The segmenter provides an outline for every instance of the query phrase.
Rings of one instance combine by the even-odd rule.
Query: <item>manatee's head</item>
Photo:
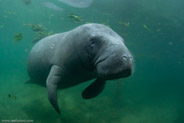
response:
[[[109,27],[99,24],[87,24],[83,26],[84,30],[86,30],[82,33],[87,36],[85,38],[86,41],[84,47],[86,55],[87,53],[87,58],[88,60],[96,71],[98,77],[109,80],[110,79],[115,79],[120,78],[127,77],[131,75],[133,71],[134,61],[133,57],[126,46],[125,47],[124,41],[120,36],[111,29]]]

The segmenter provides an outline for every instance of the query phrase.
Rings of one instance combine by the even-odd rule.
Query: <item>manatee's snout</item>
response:
[[[133,72],[133,63],[134,65],[133,61],[134,61],[132,56],[130,55],[123,55],[122,58],[123,61],[122,61],[124,64],[124,69],[122,71],[123,74],[122,75],[123,77],[127,77],[131,75]]]
[[[134,59],[132,55],[130,53],[127,48],[118,48],[120,49],[115,49],[115,51],[107,53],[106,58],[105,56],[101,58],[100,62],[97,65],[97,73],[99,77],[106,79],[113,79],[124,78],[129,76],[132,75],[133,71],[134,63]]]

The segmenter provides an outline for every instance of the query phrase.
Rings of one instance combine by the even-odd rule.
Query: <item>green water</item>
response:
[[[45,0],[32,0],[30,4],[26,5],[22,0],[0,0],[0,123],[4,120],[31,120],[36,123],[126,123],[184,123],[184,83],[183,79],[184,73],[184,8],[183,10],[184,2],[181,0],[120,0],[95,0],[89,8],[77,8],[52,0],[47,0],[64,9],[63,11],[58,11],[47,8],[39,4]],[[58,99],[62,115],[58,115],[47,99],[47,89],[34,84],[24,84],[25,81],[29,79],[26,69],[27,57],[31,48],[34,44],[32,41],[36,36],[38,32],[33,31],[30,24],[40,24],[45,28],[45,32],[49,32],[56,33],[68,31],[78,26],[90,22],[101,23],[109,26],[126,40],[126,45],[135,57],[135,72],[131,77],[124,79],[109,81],[104,91],[96,98],[89,100],[82,100],[81,93],[90,82],[85,83],[65,90],[59,90],[58,95]],[[73,14],[79,16],[83,20],[78,22],[74,18],[70,18],[68,14]],[[22,39],[17,41],[14,38],[17,33],[22,33]]]

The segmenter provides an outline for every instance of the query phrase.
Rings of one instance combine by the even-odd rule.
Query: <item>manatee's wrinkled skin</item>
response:
[[[39,84],[47,87],[48,93],[48,98],[51,103],[58,113],[60,113],[59,107],[57,101],[57,89],[62,89],[70,87],[92,79],[96,78],[96,80],[84,90],[82,94],[83,98],[88,99],[92,98],[98,95],[103,89],[107,80],[121,78],[130,76],[132,74],[134,61],[132,56],[127,48],[124,43],[124,40],[116,33],[108,27],[100,24],[85,24],[65,33],[61,33],[49,36],[39,41],[32,49],[29,56],[28,61],[28,72],[31,80]]]

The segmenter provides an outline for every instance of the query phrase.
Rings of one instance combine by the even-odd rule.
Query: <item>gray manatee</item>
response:
[[[28,73],[30,77],[30,81],[47,87],[48,93],[48,99],[57,112],[60,114],[60,112],[57,100],[57,89],[63,89],[68,88],[89,80],[96,78],[97,79],[82,92],[82,97],[85,99],[89,99],[97,96],[103,90],[107,80],[122,78],[130,76],[132,74],[134,63],[133,57],[126,46],[125,47],[124,41],[120,36],[107,26],[93,23],[94,24],[85,24],[74,29],[70,31],[49,36],[39,41],[32,49],[29,55],[28,60],[28,66],[27,64]]]

